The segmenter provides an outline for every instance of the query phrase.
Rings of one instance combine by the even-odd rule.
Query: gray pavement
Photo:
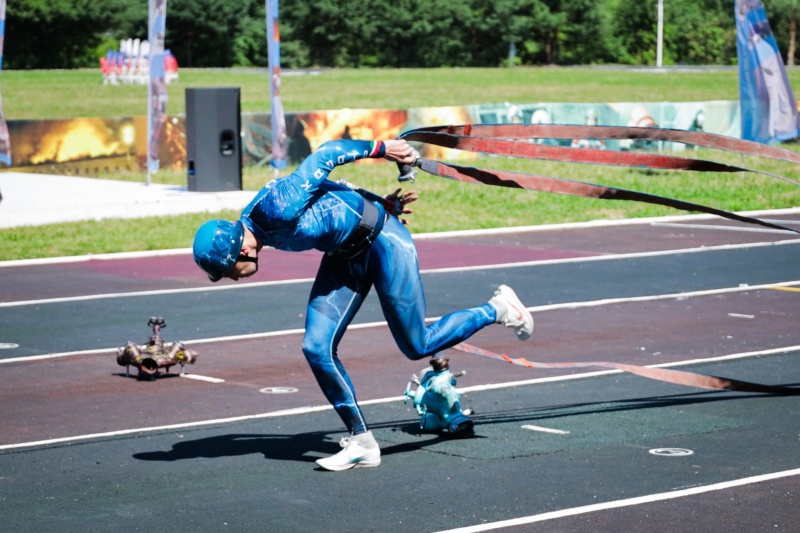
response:
[[[7,228],[109,218],[134,218],[243,208],[253,197],[253,191],[197,192],[187,191],[188,187],[52,175],[3,172],[0,176],[0,228]]]

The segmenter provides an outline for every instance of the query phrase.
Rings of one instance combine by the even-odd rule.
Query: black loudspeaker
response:
[[[188,184],[188,190],[201,192],[242,190],[242,158],[241,141],[240,88],[186,88],[185,92]]]

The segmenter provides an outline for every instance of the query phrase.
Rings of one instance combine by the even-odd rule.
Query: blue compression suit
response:
[[[257,195],[243,211],[241,220],[264,245],[287,251],[315,249],[325,252],[309,299],[303,344],[303,352],[323,392],[352,434],[367,432],[367,425],[357,403],[354,387],[337,354],[337,346],[373,284],[391,332],[400,350],[411,360],[425,358],[460,342],[496,320],[496,310],[488,303],[479,307],[452,313],[429,325],[425,325],[426,307],[415,246],[409,232],[396,217],[386,215],[382,206],[378,206],[384,224],[374,243],[351,259],[336,253],[360,221],[365,200],[359,193],[326,179],[334,167],[367,157],[384,157],[384,145],[379,142],[344,140],[327,142],[305,160],[291,175],[271,181]]]

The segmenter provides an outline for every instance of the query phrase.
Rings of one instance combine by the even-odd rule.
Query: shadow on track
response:
[[[477,414],[471,417],[475,422],[484,424],[514,422],[564,418],[574,416],[609,413],[637,410],[664,408],[738,400],[758,399],[776,397],[800,395],[800,388],[791,388],[799,385],[799,382],[775,386],[781,392],[742,394],[735,394],[725,391],[718,391],[696,392],[663,396],[636,398],[596,402],[575,403],[509,411],[500,411],[491,413]]]
[[[330,440],[341,432],[320,431],[289,435],[265,434],[228,434],[193,440],[182,440],[172,445],[172,449],[168,451],[152,451],[133,454],[132,458],[143,461],[168,462],[191,459],[231,457],[255,454],[261,454],[267,459],[287,461],[312,462],[321,454],[333,454],[340,450],[338,443]],[[423,434],[428,438],[419,442],[382,446],[380,453],[384,456],[400,453],[417,451],[431,445],[446,441],[454,440],[458,437],[434,434]],[[385,423],[370,425],[374,429],[389,429],[417,436],[421,436],[418,423]],[[312,453],[316,456],[307,456]]]

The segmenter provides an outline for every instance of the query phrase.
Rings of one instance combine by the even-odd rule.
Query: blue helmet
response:
[[[205,223],[197,230],[193,244],[193,253],[194,259],[198,266],[208,274],[209,279],[213,282],[219,281],[236,263],[240,253],[244,235],[244,227],[241,221],[234,222],[215,219]]]

